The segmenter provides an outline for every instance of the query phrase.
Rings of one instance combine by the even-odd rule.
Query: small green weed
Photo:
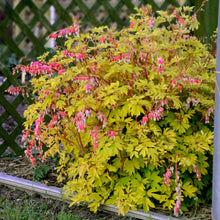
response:
[[[34,180],[41,181],[39,180],[45,178],[45,177],[48,173],[50,169],[50,167],[48,166],[39,166],[41,167],[36,167],[34,171],[33,178]]]
[[[0,156],[2,157],[4,157],[15,158],[16,156],[16,155],[13,151],[12,153],[4,153]]]
[[[82,219],[76,216],[73,216],[69,213],[61,213],[57,218],[57,220],[82,220]]]

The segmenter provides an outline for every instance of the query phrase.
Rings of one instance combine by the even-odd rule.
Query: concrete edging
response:
[[[48,186],[44,184],[34,181],[32,181],[12,176],[6,174],[0,173],[0,185],[2,184],[11,187],[16,187],[21,190],[27,191],[29,193],[38,193],[46,197],[48,197],[56,199],[63,201],[62,197],[64,194],[64,192],[62,188],[60,188],[52,186]],[[149,211],[150,212],[146,213],[142,210],[134,211],[135,210],[130,210],[129,212],[125,214],[125,216],[146,220],[146,219],[159,220],[177,220],[181,218],[176,218],[169,216],[167,216],[153,212]],[[108,205],[104,205],[102,206],[101,206],[100,210],[104,210],[116,213],[118,213],[118,208],[114,206]],[[69,203],[72,201],[68,198],[65,202]]]

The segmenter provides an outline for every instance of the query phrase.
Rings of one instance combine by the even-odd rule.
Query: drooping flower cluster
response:
[[[188,97],[188,100],[187,98],[185,106],[187,110],[190,108],[190,104],[192,104],[193,107],[194,105],[194,107],[199,104],[200,100],[199,98],[197,99],[192,98]]]
[[[179,182],[179,171],[176,171],[176,178],[175,180],[176,186],[175,190],[176,188],[176,203],[174,207],[174,215],[177,216],[182,212],[181,209],[181,187],[180,189],[181,184]]]
[[[83,112],[79,112],[81,113],[78,113],[76,117],[74,119],[75,124],[76,122],[76,127],[78,128],[78,132],[84,132],[85,128],[86,118]]]
[[[74,80],[85,81],[89,79],[89,77],[80,77],[76,76],[75,75]]]
[[[19,71],[20,69],[23,72],[28,73],[34,77],[38,75],[40,76],[45,75],[52,75],[59,72],[65,71],[61,65],[55,62],[54,62],[47,64],[43,64],[38,61],[33,61],[35,62],[31,62],[29,65],[25,66],[17,66],[13,71],[14,73]]]
[[[151,112],[148,114],[148,118],[150,119],[153,119],[155,121],[159,121],[163,116],[164,109],[165,108],[161,107],[160,108],[154,111],[155,112]]]
[[[136,22],[130,22],[130,28],[133,29]]]
[[[196,175],[199,181],[201,181],[201,175],[197,165],[195,165],[193,166],[195,173],[196,171]]]
[[[160,103],[162,107],[166,106],[167,108],[168,106],[169,101],[167,100],[160,100]]]
[[[112,62],[123,63],[121,62],[128,63],[129,63],[131,58],[131,54],[129,53],[125,53],[127,54],[123,53],[120,55],[118,55],[111,58],[110,61]],[[142,54],[144,58],[146,56]],[[140,56],[141,58],[141,53]]]
[[[36,138],[40,143],[41,131],[41,125],[44,121],[44,117],[43,116],[39,114],[38,117],[38,118],[35,123],[34,133],[36,137]]]
[[[183,76],[180,76],[172,80],[172,87],[175,88],[178,84],[179,86],[180,92],[182,92],[182,90],[183,86],[187,86],[198,85],[200,84],[200,80],[196,78],[189,77],[186,75],[186,71]]]
[[[107,130],[106,133],[109,138],[110,139],[114,138],[115,140],[116,136],[116,132],[115,131]]]
[[[106,127],[108,122],[107,123],[107,119],[105,115],[100,112],[98,112],[97,115],[98,121],[99,119],[102,123],[102,127],[105,128]]]
[[[148,121],[148,117],[146,115],[142,118],[141,123],[141,125],[146,125],[147,121]]]
[[[92,112],[91,110],[87,110],[83,108],[81,112],[80,111],[74,119],[74,121],[78,130],[78,132],[84,132],[84,131],[86,127],[86,116],[88,119],[91,115],[92,117]]]
[[[34,155],[38,155],[39,159],[42,160],[43,158],[42,139],[41,141],[42,129],[43,125],[45,121],[44,119],[46,114],[48,113],[52,114],[51,115],[51,119],[48,125],[46,125],[46,129],[51,129],[62,119],[66,117],[66,113],[64,112],[58,111],[57,112],[56,107],[53,103],[51,106],[52,113],[49,109],[48,109],[47,113],[44,111],[40,113],[42,114],[38,114],[38,119],[33,123],[32,128],[34,130],[24,130],[24,134],[22,135],[22,139],[25,143],[27,149],[25,151],[25,155],[29,158],[32,163],[33,167],[35,165],[36,159],[37,157]],[[34,133],[35,140],[31,138]]]
[[[85,90],[86,94],[90,94],[94,88],[94,87],[99,85],[99,80],[95,78],[91,78],[91,80],[90,78],[87,84],[85,84]]]
[[[161,67],[164,63],[164,59],[161,57],[159,57],[158,60],[158,66]]]
[[[95,154],[95,152],[98,147],[98,136],[99,128],[100,127],[96,126],[91,130],[89,130],[89,133],[91,137],[93,140],[93,151]]]
[[[6,91],[13,95],[15,95],[19,94],[20,88],[18,87],[14,88],[16,87],[11,87]],[[25,92],[24,91],[23,89],[22,92],[23,96]]]
[[[81,53],[77,55],[76,56],[76,61],[81,62],[79,61],[84,61],[84,59],[85,59],[83,54]]]
[[[22,140],[25,141],[26,141],[26,147],[25,154],[27,157],[28,158],[29,158],[33,166],[35,165],[35,160],[36,160],[33,155],[32,149],[35,145],[35,141],[32,139],[30,139],[30,133],[31,132],[27,131],[22,135]]]
[[[205,124],[209,123],[210,118],[209,118],[211,113],[213,112],[213,108],[209,108],[207,111],[207,113],[205,113]]]
[[[164,183],[166,186],[166,183],[169,187],[170,185],[170,178],[172,174],[173,170],[173,167],[170,168],[169,167],[164,175]]]
[[[62,37],[66,37],[67,39],[67,37],[73,35],[71,34],[79,36],[79,27],[74,21],[73,25],[74,26],[67,29],[64,29],[54,33],[48,36],[48,39],[54,38],[54,39]]]
[[[174,208],[174,215],[177,216],[182,212],[181,209],[181,187],[180,189],[181,184],[179,182],[179,176],[180,172],[176,170],[175,175],[175,182],[176,188],[175,186],[176,194],[176,202]],[[168,168],[167,167],[166,173],[164,175],[164,185],[166,185],[170,186],[171,180],[170,182],[170,178],[173,172],[174,168],[172,167]]]
[[[58,122],[60,120],[63,118],[65,118],[66,114],[65,112],[61,112],[57,111],[56,113],[56,107],[53,103],[51,106],[51,107],[52,110],[55,114],[51,116],[52,118],[52,119],[49,124],[48,126],[51,128],[53,128]]]
[[[152,27],[154,23],[154,19],[155,18],[151,17],[147,24],[149,27]]]
[[[35,164],[36,159],[33,154],[35,153],[39,153],[39,159],[42,160],[43,151],[42,147],[41,136],[41,126],[44,121],[44,115],[39,114],[38,117],[38,118],[34,124],[34,131],[32,131],[26,130],[24,134],[22,136],[22,140],[25,141],[26,146],[25,155],[29,158],[32,163],[33,167]],[[32,139],[31,138],[31,133],[33,132],[35,134],[36,140]]]

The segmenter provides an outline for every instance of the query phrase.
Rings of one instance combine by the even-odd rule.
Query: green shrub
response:
[[[26,119],[24,139],[27,147],[26,153],[34,165],[35,159],[32,155],[33,149],[38,148],[41,160],[43,155],[42,146],[48,147],[43,157],[52,156],[58,153],[60,157],[58,171],[60,175],[57,181],[61,181],[67,176],[68,181],[65,187],[66,193],[74,194],[73,203],[88,202],[91,210],[96,211],[101,204],[107,204],[116,205],[119,209],[119,214],[123,214],[132,209],[142,208],[147,212],[152,208],[161,203],[164,208],[174,209],[174,214],[178,215],[183,210],[195,203],[194,196],[204,200],[200,193],[207,191],[210,186],[211,173],[210,168],[212,158],[213,138],[213,119],[215,75],[213,73],[215,66],[215,60],[208,51],[207,46],[203,44],[195,37],[189,33],[198,27],[196,15],[188,16],[192,9],[188,7],[176,9],[172,14],[160,11],[158,17],[154,17],[150,7],[138,9],[137,14],[131,16],[131,26],[120,31],[111,30],[106,27],[95,28],[86,34],[79,34],[79,30],[76,24],[68,29],[60,31],[49,36],[55,39],[59,36],[66,37],[65,47],[57,47],[56,52],[52,57],[48,58],[52,54],[47,53],[41,56],[38,61],[20,69],[33,75],[32,84],[36,103],[29,106],[24,115]]]

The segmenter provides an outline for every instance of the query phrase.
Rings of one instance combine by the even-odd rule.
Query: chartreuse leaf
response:
[[[140,144],[136,147],[136,149],[139,153],[141,155],[144,157],[153,158],[155,158],[155,154],[157,154],[157,150],[155,148],[155,143],[150,140],[151,139],[146,138],[144,141],[144,143]]]
[[[123,185],[127,185],[128,184],[130,180],[130,176],[126,176],[121,178],[120,179],[117,184],[119,186]]]
[[[173,209],[171,208],[175,206],[175,200],[174,199],[170,199],[166,198],[168,199],[164,201],[166,202],[163,203],[163,208],[167,208],[166,207],[169,209]]]
[[[147,187],[151,187],[156,189],[160,189],[160,185],[159,184],[162,179],[160,175],[159,176],[159,171],[150,171],[148,168],[145,173],[145,176],[146,180],[145,180],[147,184]]]
[[[197,160],[197,156],[195,154],[191,153],[189,154],[188,154],[185,156],[180,156],[179,160],[180,160],[179,164],[182,166],[187,166],[187,167],[195,165]]]
[[[151,133],[152,131],[155,136],[160,136],[162,132],[161,128],[159,127],[158,123],[157,123],[154,121],[150,121],[149,124],[149,131],[150,129]]]
[[[95,213],[97,212],[98,207],[100,207],[100,203],[101,197],[97,192],[96,194],[94,193],[89,197],[93,198],[93,202],[88,205],[88,208],[91,208],[89,209]]]
[[[108,165],[108,167],[107,167],[110,173],[111,172],[115,172],[119,169],[118,168],[112,165]]]
[[[184,183],[182,187],[181,187],[183,191],[183,194],[188,197],[191,198],[195,196],[195,192],[198,190],[195,186],[191,185],[190,181],[189,181],[185,183]]]
[[[175,114],[171,112],[166,116],[168,116],[166,120],[170,123],[170,126],[172,126],[174,130],[178,131],[179,134],[183,134],[190,126],[188,118],[190,116],[186,114],[184,115],[180,113],[177,113]]]
[[[153,202],[147,197],[145,197],[143,204],[143,208],[146,213],[151,209],[149,208],[155,208],[155,206]]]
[[[104,100],[103,105],[106,106],[111,105],[115,105],[117,101],[119,98],[118,96],[114,95],[109,95],[111,96],[106,96],[106,98]]]
[[[134,161],[130,160],[127,159],[125,162],[124,167],[124,171],[128,171],[126,172],[130,174],[128,175],[133,175],[131,174],[135,173],[135,169],[136,165]]]
[[[142,106],[136,101],[130,101],[128,104],[123,107],[124,110],[124,112],[126,107],[127,111],[126,109],[127,113],[132,115],[133,116],[138,116],[142,113],[144,113],[144,110]]]
[[[76,111],[74,106],[68,106],[66,109],[68,113],[69,118],[71,115],[74,115],[72,114]]]
[[[156,193],[157,192],[159,192],[159,190],[154,188],[152,189],[147,190],[147,195],[150,197],[157,199],[159,202],[161,199],[161,195]]]

